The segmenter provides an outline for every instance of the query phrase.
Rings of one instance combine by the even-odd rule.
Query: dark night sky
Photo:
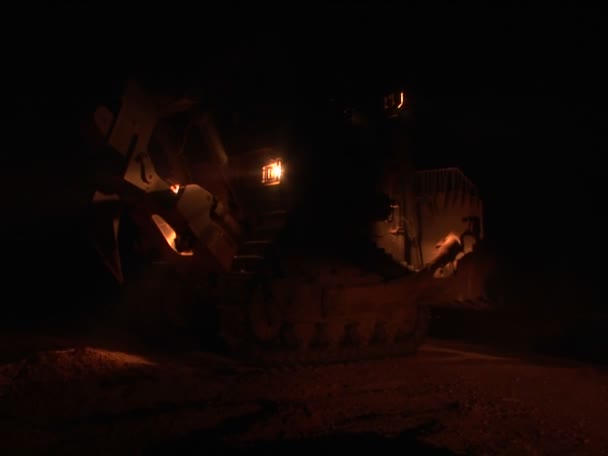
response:
[[[418,127],[416,144],[420,166],[460,165],[479,185],[487,198],[488,228],[508,247],[523,242],[534,248],[568,237],[569,250],[589,252],[580,236],[597,240],[601,235],[602,182],[607,172],[600,164],[606,147],[606,89],[602,47],[606,39],[605,16],[594,10],[505,10],[469,11],[441,8],[410,10],[394,7],[344,3],[318,9],[288,8],[210,9],[190,7],[140,11],[142,15],[92,7],[68,6],[40,12],[40,16],[24,22],[23,33],[39,37],[22,43],[25,50],[15,51],[20,101],[44,95],[45,99],[80,105],[93,98],[124,72],[135,69],[161,80],[204,80],[217,96],[236,82],[242,94],[285,97],[298,102],[346,87],[353,92],[375,90],[385,84],[403,85],[411,90]]]

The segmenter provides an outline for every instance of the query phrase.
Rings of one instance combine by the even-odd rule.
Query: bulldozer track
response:
[[[271,297],[273,281],[286,277],[281,262],[281,256],[275,241],[286,224],[287,211],[272,198],[269,205],[258,205],[250,231],[251,235],[243,244],[233,260],[232,270],[222,275],[222,302],[218,305],[221,337],[233,355],[257,364],[282,367],[347,362],[410,355],[416,352],[428,330],[430,315],[427,307],[418,307],[413,328],[400,328],[389,318],[370,315],[371,310],[338,315],[326,315],[321,318],[282,318],[279,310],[273,315],[259,315],[265,311],[272,313],[286,304],[279,299],[272,306],[267,303],[277,297]],[[272,321],[269,328],[265,328],[265,321]],[[303,283],[307,277],[298,277]],[[261,303],[261,310],[255,303]]]

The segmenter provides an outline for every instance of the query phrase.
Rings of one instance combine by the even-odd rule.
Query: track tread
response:
[[[415,353],[427,332],[429,317],[427,311],[419,312],[424,320],[415,325],[415,332],[409,338],[381,343],[345,344],[331,344],[324,346],[312,346],[300,347],[286,342],[282,336],[270,342],[260,342],[256,337],[248,317],[249,307],[248,299],[252,298],[254,288],[273,280],[268,271],[273,271],[267,265],[274,257],[264,257],[265,252],[253,254],[251,248],[261,246],[273,250],[273,240],[282,229],[288,213],[273,199],[266,208],[257,203],[257,211],[260,217],[252,216],[253,220],[260,219],[260,224],[252,226],[251,238],[242,243],[242,249],[234,259],[246,259],[255,256],[258,261],[242,263],[258,269],[241,271],[237,277],[246,283],[239,286],[251,291],[240,300],[234,299],[226,301],[219,306],[222,331],[226,343],[232,355],[252,364],[284,369],[298,368],[298,366],[355,362],[367,359],[379,359],[400,356],[408,356]],[[349,315],[347,320],[364,322],[370,317],[366,316]],[[337,320],[321,321],[316,319],[306,322],[298,321],[305,324],[324,324],[331,321],[335,324]],[[274,217],[272,226],[265,225],[263,220],[270,214]],[[232,283],[229,279],[223,282],[229,289]],[[227,289],[226,294],[235,295],[234,290]],[[282,321],[282,327],[288,322]]]

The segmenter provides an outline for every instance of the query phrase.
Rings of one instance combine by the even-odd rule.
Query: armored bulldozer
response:
[[[250,117],[217,129],[209,114],[191,99],[170,99],[148,93],[130,80],[117,113],[100,105],[86,130],[92,156],[98,158],[97,188],[91,199],[96,243],[101,257],[118,282],[130,283],[121,266],[127,257],[165,271],[144,283],[144,289],[155,290],[170,276],[178,278],[172,294],[149,293],[167,308],[182,309],[178,296],[187,288],[194,307],[207,309],[205,315],[215,322],[204,330],[214,331],[231,354],[266,363],[343,361],[414,353],[427,336],[432,305],[476,305],[484,300],[484,278],[489,265],[479,260],[483,234],[481,200],[473,184],[458,170],[415,171],[404,147],[404,126],[389,122],[406,114],[402,91],[396,103],[384,103],[390,119],[378,120],[366,113],[341,109],[321,109],[296,113],[288,126],[281,121],[278,133],[255,111]],[[130,221],[130,236],[121,233],[119,219]],[[139,307],[137,318],[145,320],[150,304]]]

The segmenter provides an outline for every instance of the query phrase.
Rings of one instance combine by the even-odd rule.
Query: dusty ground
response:
[[[252,368],[218,356],[200,352],[177,356],[155,356],[98,348],[92,346],[41,351],[5,362],[0,368],[0,454],[236,454],[267,451],[296,454],[329,451],[341,453],[401,452],[409,450],[416,454],[530,455],[608,455],[608,372],[586,365],[494,355],[479,347],[432,341],[415,357],[331,366],[272,369]]]

